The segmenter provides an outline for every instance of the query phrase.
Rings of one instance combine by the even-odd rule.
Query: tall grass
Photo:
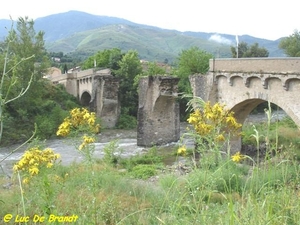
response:
[[[300,169],[298,160],[285,152],[293,151],[295,146],[287,146],[281,151],[277,151],[270,157],[264,157],[257,161],[254,157],[250,165],[246,160],[236,163],[229,157],[222,157],[217,164],[213,164],[216,155],[208,153],[201,156],[205,166],[192,167],[189,173],[181,174],[174,168],[168,171],[162,164],[163,160],[156,148],[152,148],[148,153],[127,159],[115,158],[113,154],[117,147],[117,142],[115,141],[106,146],[105,157],[101,160],[92,160],[88,166],[84,163],[76,163],[66,166],[56,164],[47,174],[48,189],[41,185],[44,181],[45,176],[37,176],[32,185],[23,185],[24,207],[20,198],[18,183],[18,178],[15,174],[11,179],[13,186],[0,192],[0,217],[2,223],[5,215],[11,214],[15,217],[22,214],[22,210],[26,207],[26,213],[31,219],[35,215],[50,217],[43,208],[46,202],[51,202],[51,214],[58,216],[65,216],[78,215],[78,220],[73,224],[195,224],[229,224],[266,225],[299,224],[300,219],[299,190],[300,179],[299,175]],[[269,133],[264,133],[256,126],[250,135],[258,136],[257,141],[269,140],[270,146],[281,146],[281,138],[272,138],[272,123],[269,123]],[[7,178],[0,178],[0,185],[6,184]],[[43,199],[49,195],[51,192],[51,199]],[[276,126],[279,131],[282,126]],[[189,161],[187,156],[186,160],[188,165]],[[209,166],[210,162],[214,165]]]

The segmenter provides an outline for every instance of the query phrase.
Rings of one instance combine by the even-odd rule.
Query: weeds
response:
[[[24,188],[23,206],[21,201],[16,197],[20,191],[17,184],[0,192],[0,205],[4,210],[0,212],[1,220],[8,213],[14,216],[21,214],[23,208],[32,219],[35,214],[44,215],[46,211],[45,206],[51,209],[50,213],[57,215],[78,215],[77,224],[238,224],[254,225],[259,224],[297,224],[300,219],[300,209],[298,200],[300,179],[299,175],[300,169],[298,161],[284,152],[278,151],[270,157],[259,157],[259,160],[239,153],[228,156],[225,151],[215,164],[215,151],[201,151],[200,167],[192,167],[190,172],[183,175],[164,169],[163,158],[156,146],[142,154],[127,158],[119,158],[118,141],[114,140],[105,146],[104,158],[100,160],[95,160],[91,157],[87,157],[87,161],[66,166],[54,164],[52,168],[44,170],[46,176],[36,176],[37,180],[31,179],[35,189]],[[275,139],[268,137],[273,135],[272,128],[265,135],[256,127],[251,133],[256,141],[256,145],[260,144],[261,140],[269,140],[269,149],[273,151],[273,146],[280,146],[280,143],[273,143]],[[93,152],[93,144],[83,138],[80,144],[85,143],[81,150]],[[187,148],[182,148],[180,152],[187,162],[191,153]],[[156,176],[156,180],[148,180],[151,176]],[[79,132],[80,137],[86,133]],[[251,160],[251,165],[246,160]],[[19,183],[14,179],[14,184]],[[268,126],[273,127],[272,122]],[[45,200],[43,196],[48,196]]]

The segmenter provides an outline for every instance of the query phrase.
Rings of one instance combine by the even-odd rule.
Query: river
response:
[[[118,140],[118,148],[115,154],[119,154],[122,157],[128,157],[145,152],[150,148],[148,148],[137,146],[137,135],[136,130],[105,129],[101,132],[98,137],[98,142],[95,143],[95,150],[94,154],[95,158],[101,159],[104,155],[103,149],[109,142],[114,140]],[[60,160],[63,165],[67,165],[73,162],[79,162],[83,159],[81,154],[77,150],[74,144],[74,142],[69,140],[56,138],[56,139],[45,140],[42,144],[46,147],[52,148],[55,152],[60,154],[61,156]],[[2,170],[0,167],[0,176],[3,174],[11,174],[13,163],[20,159],[26,147],[17,151],[12,154],[4,161],[1,164]],[[268,121],[266,115],[262,113],[263,114],[257,114],[251,115],[246,119],[245,124],[253,124],[264,121]],[[19,146],[16,145],[12,145],[14,146],[0,148],[0,161],[9,154],[9,152]],[[280,120],[287,115],[283,111],[278,111],[273,113],[272,120]],[[170,151],[170,149],[176,148],[180,143],[176,142],[159,147],[165,150]],[[185,139],[184,141],[188,148],[189,147],[193,146],[192,140]],[[183,134],[187,125],[186,123],[181,123],[181,134]]]

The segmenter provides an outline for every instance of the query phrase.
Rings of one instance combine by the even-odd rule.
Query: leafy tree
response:
[[[231,46],[232,57],[235,58],[241,58],[260,57],[268,57],[269,55],[269,53],[267,49],[262,47],[259,47],[258,43],[255,43],[249,47],[247,43],[243,42],[242,42],[238,44],[238,52],[237,54],[236,47]]]
[[[197,47],[191,47],[190,49],[184,50],[179,54],[178,61],[178,68],[176,72],[176,73],[180,79],[178,86],[179,86],[179,90],[180,92],[191,93],[191,89],[189,81],[189,76],[195,74],[205,74],[209,69],[209,59],[213,58],[213,55],[205,51],[200,49]]]
[[[295,30],[293,34],[288,37],[283,38],[280,42],[279,44],[279,48],[284,50],[285,54],[290,57],[300,57],[300,32],[297,30]]]
[[[155,62],[148,62],[147,64],[147,68],[143,73],[143,74],[148,76],[155,75],[162,75],[166,74],[166,69],[160,66]]]
[[[0,93],[9,93],[4,99],[11,99],[11,101],[6,101],[5,107],[0,119],[5,121],[4,126],[3,138],[5,145],[10,142],[23,141],[27,139],[32,133],[34,127],[34,123],[37,123],[38,130],[37,131],[40,137],[45,137],[50,135],[56,128],[63,118],[63,114],[62,105],[75,106],[74,99],[68,97],[62,100],[58,99],[61,94],[56,95],[58,89],[42,77],[48,69],[50,64],[49,56],[45,50],[43,37],[44,33],[40,32],[36,33],[34,29],[34,22],[26,17],[24,18],[19,18],[15,27],[13,26],[1,46],[10,46],[4,51],[0,51],[0,63],[6,66],[0,72],[3,83],[0,88]],[[18,98],[21,92],[22,98]],[[68,100],[68,104],[63,102]],[[24,89],[28,90],[25,93]]]
[[[236,47],[231,46],[232,58],[237,58],[242,58],[243,55],[247,52],[248,48],[248,44],[245,42],[240,42],[238,45],[238,57],[237,56],[237,54]]]
[[[15,113],[15,116],[19,116],[20,119],[28,114],[31,115],[35,113],[38,106],[42,101],[40,98],[40,94],[41,86],[40,81],[47,70],[49,68],[50,62],[44,46],[44,33],[40,32],[36,33],[34,29],[34,22],[26,17],[24,18],[20,18],[17,22],[16,29],[12,29],[5,41],[10,47],[9,54],[14,56],[14,62],[17,62],[29,56],[34,55],[30,60],[27,60],[16,67],[8,76],[12,76],[14,72],[16,75],[16,83],[11,91],[11,95],[14,96],[18,95],[20,89],[25,88],[32,77],[31,86],[22,99],[11,102],[8,106],[10,109],[11,113]],[[10,62],[7,67],[11,67]],[[19,109],[23,109],[22,113]]]
[[[67,64],[64,64],[63,74],[64,73],[65,75],[68,71],[68,69]]]
[[[134,87],[137,87],[139,83],[140,78],[142,77],[158,75],[163,75],[167,74],[166,68],[161,66],[156,62],[147,62],[142,65],[143,71],[142,73],[135,76],[134,83]]]
[[[103,67],[112,69],[113,72],[119,69],[118,63],[121,59],[123,54],[122,54],[120,49],[116,48],[112,48],[114,49],[106,49],[102,51],[97,52],[95,55],[91,56],[87,59],[84,62],[82,66],[83,70],[84,69],[94,68],[96,62],[96,67]]]
[[[120,78],[119,97],[121,105],[122,112],[121,113],[136,117],[137,115],[138,100],[138,96],[137,91],[133,84],[134,84],[134,80],[136,76],[142,73],[142,68],[140,60],[137,51],[131,50],[126,53],[118,63],[119,68],[116,72],[116,77]]]
[[[178,61],[178,67],[175,73],[180,79],[179,83],[178,84],[178,88],[179,92],[187,94],[189,94],[192,92],[191,87],[189,80],[189,76],[195,74],[206,74],[209,69],[209,59],[213,58],[213,55],[205,51],[200,49],[197,47],[192,47],[189,49],[184,50],[179,54]],[[181,119],[184,120],[187,116],[186,109],[187,99],[184,98],[179,100],[180,108]]]

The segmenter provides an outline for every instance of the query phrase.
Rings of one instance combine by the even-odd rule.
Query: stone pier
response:
[[[106,128],[110,128],[115,127],[119,117],[120,111],[120,106],[118,97],[119,83],[119,79],[111,75],[98,75],[93,77],[93,81],[92,94],[90,104],[91,111],[95,112],[98,118],[101,118],[101,126]]]
[[[140,79],[138,92],[139,92],[138,118],[137,139],[137,146],[147,146],[160,145],[178,141],[180,137],[180,124],[179,105],[176,99],[177,98],[178,90],[177,83],[178,85],[179,78],[168,76],[161,76],[159,75],[146,77]]]

